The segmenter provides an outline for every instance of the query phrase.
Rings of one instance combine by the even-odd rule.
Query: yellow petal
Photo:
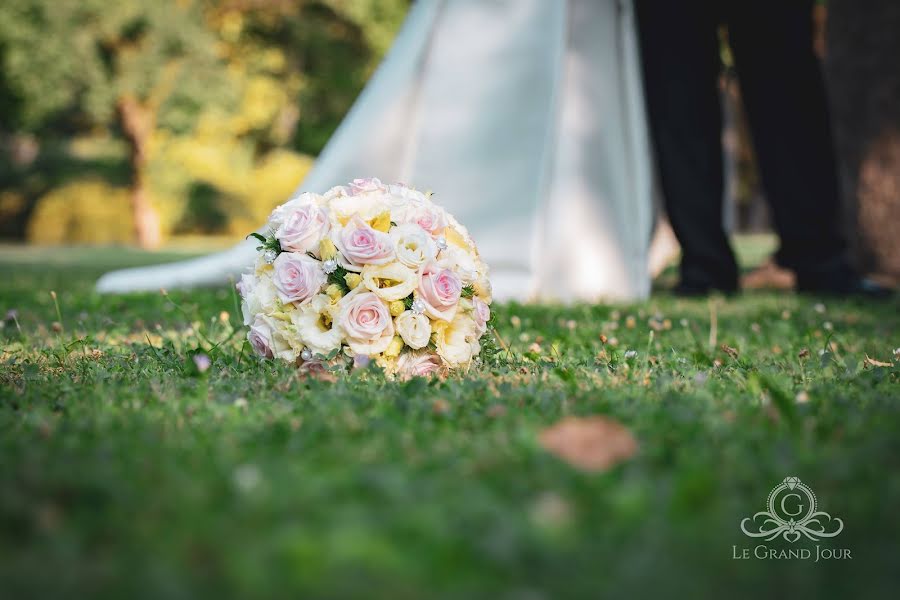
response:
[[[404,344],[402,340],[399,336],[395,336],[388,347],[384,352],[384,357],[395,357],[399,356]]]
[[[360,275],[356,273],[347,273],[344,277],[345,282],[351,290],[356,288],[362,283],[362,279]]]
[[[320,257],[323,261],[331,259],[335,257],[337,253],[336,247],[332,241],[327,238],[325,238],[320,241],[319,245],[319,249]]]
[[[375,230],[383,232],[388,232],[391,226],[390,213],[389,211],[384,211],[369,221],[369,225]]]
[[[444,231],[444,236],[448,243],[451,243],[465,250],[469,250],[469,245],[460,233],[451,226],[447,226]]]

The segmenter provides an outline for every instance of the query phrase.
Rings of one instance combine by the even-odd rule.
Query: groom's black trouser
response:
[[[668,215],[682,248],[681,280],[690,285],[734,289],[737,285],[737,267],[723,228],[723,201],[722,122],[718,83],[720,68],[717,27],[726,24],[764,188],[782,244],[776,257],[779,263],[796,271],[800,282],[815,283],[815,278],[830,277],[829,271],[845,270],[846,244],[841,233],[837,176],[824,86],[812,39],[812,0],[638,0],[636,4],[644,75],[646,103]]]

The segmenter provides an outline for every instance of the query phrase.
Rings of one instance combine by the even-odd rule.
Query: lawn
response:
[[[548,599],[578,597],[896,597],[900,586],[900,381],[898,300],[876,304],[765,292],[730,298],[683,300],[661,293],[644,303],[614,306],[496,306],[496,328],[511,350],[495,364],[445,380],[390,381],[367,369],[335,382],[302,377],[289,366],[257,361],[246,348],[230,289],[109,297],[92,293],[93,280],[109,267],[152,262],[160,256],[120,250],[39,250],[0,247],[0,380],[0,598],[98,598],[278,597],[304,598],[479,598]],[[771,550],[808,548],[812,559],[734,559],[764,542],[743,535],[740,521],[764,509],[768,493],[787,476],[797,476],[816,493],[819,509],[843,520],[845,530],[832,539],[765,542]],[[640,446],[634,455],[604,471],[582,471],[542,447],[540,432],[566,416],[602,415],[628,428]],[[817,547],[850,550],[850,559],[815,561]],[[212,366],[201,374],[191,357],[198,350],[212,357]],[[765,254],[751,242],[743,256]]]

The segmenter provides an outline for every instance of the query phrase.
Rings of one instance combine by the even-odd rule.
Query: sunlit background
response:
[[[256,227],[299,183],[390,44],[408,6],[408,0],[328,0],[324,1],[254,0],[122,0],[10,0],[0,4],[0,146],[0,237],[42,244],[101,244],[134,242],[149,249],[186,236],[240,237]]]

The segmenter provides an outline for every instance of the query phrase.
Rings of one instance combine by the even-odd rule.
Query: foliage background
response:
[[[126,0],[110,3],[99,0],[8,0],[0,5],[0,236],[43,243],[120,242],[132,239],[135,217],[142,218],[134,202],[143,202],[155,213],[161,235],[210,234],[239,235],[254,227],[296,187],[385,52],[408,7],[408,0]]]

